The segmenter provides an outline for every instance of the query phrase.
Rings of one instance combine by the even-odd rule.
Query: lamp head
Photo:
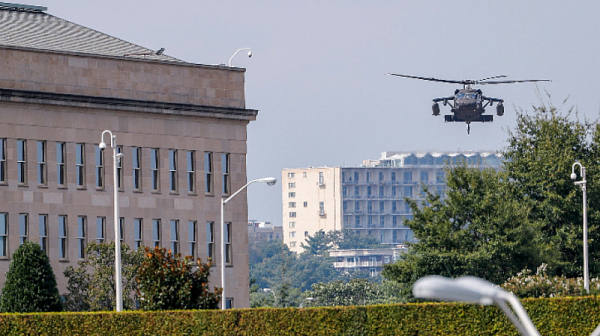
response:
[[[277,180],[276,178],[272,177],[265,177],[267,178],[262,178],[255,181],[260,182],[267,183],[267,185],[272,186],[276,184]]]
[[[106,148],[106,144],[103,140],[99,145],[99,149],[104,150]]]
[[[252,50],[249,50],[248,53],[248,57],[251,58],[252,56]]]
[[[494,299],[502,290],[496,288],[490,283],[481,279],[473,277],[464,277],[456,279],[452,279],[440,276],[433,275],[419,279],[413,286],[413,295],[418,298],[446,301],[478,303],[482,305],[490,305],[494,303]]]
[[[573,172],[570,176],[571,179],[574,180],[577,178],[577,175]]]

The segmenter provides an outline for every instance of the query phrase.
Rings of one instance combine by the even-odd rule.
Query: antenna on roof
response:
[[[18,10],[20,11],[39,12],[43,12],[47,11],[47,7],[31,5],[22,4],[8,3],[0,2],[0,9]]]

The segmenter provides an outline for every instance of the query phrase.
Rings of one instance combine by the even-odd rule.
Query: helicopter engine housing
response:
[[[436,116],[440,115],[440,108],[438,103],[437,102],[432,105],[432,107],[433,115]]]
[[[502,116],[504,113],[504,107],[502,103],[498,103],[496,107],[496,112],[498,116]]]

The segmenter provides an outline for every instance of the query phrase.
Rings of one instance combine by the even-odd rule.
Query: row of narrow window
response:
[[[347,180],[347,173],[342,171],[342,182],[346,182],[350,181],[359,182],[359,172],[355,171]],[[413,171],[403,171],[403,181],[408,182],[413,182]],[[436,183],[444,183],[445,175],[445,171],[436,171]],[[420,171],[420,180],[427,183],[429,180],[429,171]],[[318,184],[323,186],[324,182],[324,173],[319,171],[319,180]],[[366,171],[366,182],[372,182],[372,172]],[[384,172],[380,171],[378,173],[378,181],[385,181],[385,176]],[[390,181],[397,181],[397,174],[393,170],[390,174]],[[288,178],[295,178],[295,173],[290,171],[288,174]],[[289,183],[289,187],[295,186],[294,182]],[[304,172],[304,177],[306,177],[306,172]]]
[[[50,233],[48,214],[38,214],[38,220],[39,230],[38,241],[41,248],[49,255],[49,237],[54,233],[58,242],[58,259],[68,260],[69,237],[68,232],[68,215],[58,215],[58,223],[56,232]],[[187,229],[187,249],[183,248],[180,224],[179,220],[169,220],[170,239],[168,247],[172,252],[190,256],[196,259],[197,255],[197,222],[192,220],[188,221]],[[76,248],[78,258],[85,258],[85,249],[89,239],[95,239],[98,243],[107,240],[106,233],[106,217],[96,217],[96,231],[95,238],[92,238],[88,232],[87,216],[77,216],[77,225]],[[163,246],[162,227],[161,219],[151,219],[152,233],[151,239],[144,239],[144,220],[140,218],[133,218],[133,224],[134,238],[133,247],[136,251],[143,246],[158,247]],[[0,257],[9,257],[8,241],[9,235],[9,222],[8,213],[0,213]],[[29,214],[19,213],[18,220],[19,246],[32,238],[29,231],[30,221]],[[214,261],[215,237],[215,222],[206,222],[206,257]],[[226,223],[225,239],[226,249],[226,263],[231,265],[232,247],[231,241],[232,223]],[[125,218],[120,217],[119,222],[119,237],[123,244],[126,227]]]
[[[393,244],[410,242],[414,241],[414,237],[412,232],[408,229],[402,229],[398,230],[392,230],[392,237],[388,237],[387,241],[384,234],[380,235],[381,242],[385,244]],[[297,241],[288,241],[289,247],[293,248],[297,247]],[[295,231],[291,231],[289,234],[289,238],[297,238],[297,235]],[[370,237],[374,234],[373,230],[369,230],[367,233]],[[309,232],[305,230],[304,235],[304,239],[309,236]],[[354,230],[357,235],[361,235],[361,230]]]
[[[342,172],[342,182],[355,182],[355,183],[359,181],[359,172],[355,172],[347,179],[346,172]],[[413,182],[413,171],[403,171],[403,182],[407,183],[409,182]],[[420,181],[426,183],[430,183],[429,171],[420,171]],[[436,183],[445,183],[445,171],[436,171]],[[372,176],[372,172],[366,171],[366,182],[373,182]],[[397,181],[397,176],[396,172],[390,172],[390,181]],[[385,181],[384,172],[379,171],[378,174],[378,181]]]
[[[28,141],[23,139],[16,139],[17,155],[17,182],[22,185],[26,185],[28,180],[27,175],[28,168],[27,151]],[[47,141],[36,141],[37,175],[37,184],[47,186],[48,161],[47,156]],[[67,187],[67,154],[65,142],[56,142],[56,169],[57,185]],[[142,147],[131,147],[131,155],[130,159],[133,185],[134,190],[142,190]],[[76,185],[83,188],[86,184],[86,143],[77,143],[75,156]],[[168,174],[169,191],[177,192],[179,188],[179,176],[178,157],[179,151],[175,149],[168,149]],[[152,191],[160,191],[160,158],[161,150],[157,148],[150,148],[149,173]],[[185,153],[186,159],[186,169],[185,171],[187,192],[196,193],[196,152],[188,149]],[[105,164],[104,151],[95,144],[95,186],[99,188],[105,188]],[[204,163],[205,193],[213,194],[213,152],[204,152]],[[230,159],[228,153],[221,153],[222,194],[229,194],[230,188]],[[0,183],[7,184],[7,139],[0,139]],[[123,161],[127,162],[129,158],[121,156],[117,164],[117,187],[123,191],[123,178],[124,166]],[[124,146],[118,146],[116,151],[120,154],[124,154]]]

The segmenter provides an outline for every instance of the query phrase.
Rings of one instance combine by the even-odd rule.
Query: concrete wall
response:
[[[94,57],[54,52],[38,52],[34,50],[15,49],[0,47],[0,58],[2,62],[0,84],[0,88],[95,96],[100,97],[201,105],[240,108],[245,108],[244,85],[244,70],[232,68],[152,61],[146,61],[122,57]]]

